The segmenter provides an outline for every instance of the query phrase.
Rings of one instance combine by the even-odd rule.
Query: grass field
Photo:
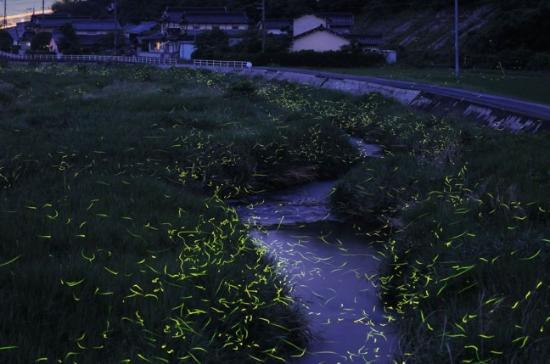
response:
[[[62,66],[56,67],[19,67],[0,69],[0,237],[0,294],[2,298],[0,322],[0,363],[66,362],[91,363],[152,362],[214,363],[273,362],[301,355],[305,344],[304,320],[289,297],[286,282],[275,271],[264,251],[253,244],[233,211],[227,208],[221,199],[300,182],[301,178],[314,179],[343,173],[357,157],[344,135],[330,120],[313,120],[270,103],[249,83],[210,74],[179,70],[164,71],[146,68]]]
[[[452,69],[434,68],[407,68],[395,66],[387,66],[385,67],[359,68],[342,68],[329,70],[335,72],[380,77],[399,80],[414,81],[467,89],[499,95],[510,96],[540,103],[550,104],[550,94],[547,89],[550,82],[550,72],[530,72],[487,70],[463,70],[461,77],[457,80]]]
[[[333,197],[333,209],[376,243],[389,268],[378,276],[386,308],[397,318],[402,338],[397,360],[414,363],[489,362],[543,363],[550,355],[550,271],[550,142],[549,135],[511,135],[411,111],[375,95],[354,97],[324,90],[183,70],[157,70],[148,68],[58,66],[0,68],[0,254],[0,362],[91,363],[225,363],[284,362],[301,356],[307,341],[304,316],[293,304],[285,279],[276,273],[264,250],[254,245],[225,199],[324,178],[342,177]],[[346,139],[346,132],[385,147],[385,158],[361,161]]]

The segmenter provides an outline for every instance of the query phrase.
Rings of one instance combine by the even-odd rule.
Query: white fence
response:
[[[224,68],[243,69],[252,68],[252,63],[244,61],[230,61],[208,60],[199,60],[195,59],[197,60],[193,60],[193,64],[195,67],[214,68]]]
[[[177,60],[173,58],[166,58],[140,57],[134,56],[130,57],[124,56],[113,56],[91,55],[54,55],[32,54],[21,55],[17,54],[0,51],[0,58],[2,58],[14,61],[31,62],[46,62],[50,63],[59,62],[90,63],[114,63],[137,64],[164,65],[177,65]]]

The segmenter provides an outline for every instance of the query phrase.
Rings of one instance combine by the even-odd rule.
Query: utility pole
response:
[[[115,25],[114,42],[114,55],[116,56],[118,53],[118,35],[119,37],[118,30],[118,7],[117,0],[114,0],[114,18],[115,22],[114,27]]]
[[[45,13],[45,0],[42,0],[42,15],[46,14]]]
[[[267,35],[266,24],[266,0],[262,0],[262,53],[265,53],[266,49],[266,39]]]
[[[7,0],[4,0],[4,15],[3,19],[2,28],[8,27],[7,26]]]
[[[454,0],[454,31],[455,53],[455,75],[458,79],[460,76],[460,55],[459,32],[459,0]]]

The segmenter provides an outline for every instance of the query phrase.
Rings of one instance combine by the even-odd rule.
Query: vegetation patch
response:
[[[366,222],[377,222],[378,229],[370,228],[366,233],[377,240],[389,263],[389,268],[380,278],[386,308],[398,315],[397,323],[402,335],[402,361],[423,363],[460,362],[524,362],[543,363],[548,357],[548,327],[550,320],[549,252],[550,220],[548,195],[550,190],[550,159],[548,134],[534,135],[510,135],[455,121],[437,119],[425,114],[413,115],[403,111],[397,113],[384,116],[376,126],[379,134],[386,135],[387,152],[383,159],[366,161],[343,178],[332,197],[335,211],[356,221],[364,228]]]
[[[306,341],[305,321],[292,300],[285,279],[276,272],[264,249],[254,245],[234,212],[221,199],[302,182],[312,176],[297,176],[296,170],[314,171],[314,178],[329,177],[345,172],[358,157],[343,133],[330,119],[313,119],[277,105],[259,94],[265,86],[247,85],[243,89],[235,78],[184,70],[138,69],[88,66],[85,72],[72,66],[47,66],[43,67],[14,67],[0,71],[1,84],[11,84],[19,96],[17,103],[6,102],[0,121],[0,294],[3,298],[0,322],[0,361],[12,363],[47,362],[85,362],[104,363],[137,362],[274,362],[302,356]],[[248,90],[257,88],[257,95],[251,102]],[[154,84],[160,92],[149,92]],[[232,98],[223,96],[234,91]]]

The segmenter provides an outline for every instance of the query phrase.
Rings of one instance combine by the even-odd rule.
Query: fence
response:
[[[0,58],[2,58],[14,61],[29,62],[42,62],[53,63],[57,62],[92,63],[113,63],[136,64],[165,65],[170,65],[172,66],[177,64],[177,60],[173,58],[167,58],[141,57],[133,56],[129,57],[125,56],[113,56],[91,55],[60,55],[38,54],[30,54],[22,55],[0,51]]]
[[[244,61],[230,61],[208,60],[199,60],[197,59],[192,62],[195,67],[216,68],[224,68],[243,69],[252,68],[252,63]]]

